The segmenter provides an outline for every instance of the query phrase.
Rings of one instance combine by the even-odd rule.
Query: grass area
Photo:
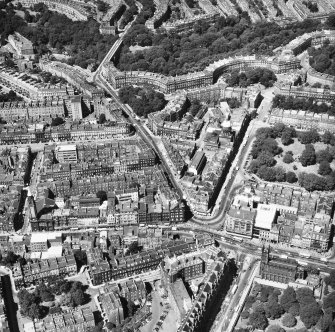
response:
[[[305,167],[302,166],[299,160],[299,158],[305,148],[305,145],[300,143],[296,137],[293,144],[286,146],[281,143],[281,139],[277,139],[278,144],[283,150],[282,154],[274,157],[276,161],[276,166],[281,166],[287,171],[285,172],[291,171],[296,173],[297,175],[302,172],[311,173],[317,174],[319,166],[319,164],[317,164]],[[287,151],[292,151],[294,160],[291,164],[287,164],[283,162],[283,157]],[[316,153],[321,150],[327,149],[327,145],[321,142],[318,142],[314,144],[313,143]],[[333,170],[335,168],[335,160],[330,164]],[[293,166],[297,166],[297,170],[293,170]]]

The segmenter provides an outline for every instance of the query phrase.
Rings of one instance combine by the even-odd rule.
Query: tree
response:
[[[102,124],[106,122],[106,118],[105,113],[104,115],[103,113],[99,115],[99,124]]]
[[[87,256],[86,252],[81,250],[78,250],[74,252],[74,256],[79,269],[82,268],[80,267],[87,264]]]
[[[54,118],[53,117],[51,124],[51,126],[58,126],[64,123],[64,120],[62,118],[58,117]]]
[[[300,309],[300,317],[307,329],[309,329],[313,326],[316,325],[320,318],[322,314],[322,311],[318,303],[314,302],[313,302],[306,305],[303,305]]]
[[[292,143],[293,143],[293,139],[296,135],[296,133],[295,129],[288,127],[286,127],[283,131],[281,136],[281,140],[283,145],[288,145]]]
[[[335,288],[335,269],[332,269],[329,274],[329,277],[326,277],[324,280],[326,284],[331,286],[334,290]]]
[[[328,149],[324,149],[326,150],[321,150],[316,153],[316,159],[317,163],[320,163],[322,161],[332,162],[333,158],[333,157],[329,151]]]
[[[138,243],[139,242],[135,241],[133,242],[129,245],[128,250],[129,254],[135,254],[139,252],[140,250],[140,246],[139,248]]]
[[[273,157],[268,151],[263,151],[265,152],[262,152],[258,155],[257,160],[261,166],[264,165],[269,167],[274,166],[276,162]]]
[[[326,131],[322,137],[322,141],[326,144],[331,144],[331,143],[334,139],[334,135],[328,131]]]
[[[41,292],[40,295],[42,301],[45,302],[53,301],[55,298],[53,294],[49,291],[47,290],[45,290]]]
[[[283,162],[287,164],[289,164],[293,162],[294,160],[293,156],[293,152],[291,151],[287,151],[284,156],[283,158]]]
[[[296,298],[300,305],[303,306],[310,303],[314,303],[315,301],[314,295],[313,291],[310,288],[304,287],[300,288],[299,287],[296,291]]]
[[[115,324],[111,322],[107,322],[106,324],[106,328],[109,330],[111,330],[117,326]]]
[[[106,191],[103,191],[101,190],[96,193],[96,197],[100,199],[100,204],[103,204],[101,203],[107,200],[107,195]]]
[[[335,14],[330,14],[328,17],[328,18],[326,22],[327,25],[332,28],[335,27]]]
[[[328,295],[328,296],[324,298],[323,303],[323,308],[326,309],[330,308],[335,309],[335,292],[333,292]]]
[[[7,265],[12,265],[16,263],[19,257],[18,255],[17,255],[13,252],[12,251],[8,251],[8,252],[4,260],[4,263]]]
[[[282,295],[280,299],[280,303],[286,312],[296,303],[297,303],[296,297],[296,293],[294,289],[291,287],[289,287],[284,290]]]
[[[72,291],[72,296],[75,306],[81,305],[85,303],[85,297],[84,293],[82,289],[76,289],[73,293]]]
[[[282,324],[286,327],[290,328],[295,326],[297,322],[296,317],[289,313],[287,313],[283,316],[282,320]]]
[[[266,332],[285,332],[285,329],[282,328],[278,325],[270,325],[266,330]]]
[[[300,159],[301,164],[305,167],[310,165],[314,165],[316,162],[316,156],[314,146],[310,144],[306,144],[301,156]]]
[[[286,181],[289,183],[293,183],[297,182],[298,179],[297,178],[296,174],[294,172],[290,171],[286,173]]]
[[[29,317],[32,319],[38,319],[42,318],[43,312],[42,307],[39,305],[35,303],[32,303],[30,307],[28,308],[27,315]]]
[[[300,306],[298,302],[297,302],[293,304],[292,305],[289,309],[288,312],[294,316],[295,317],[299,316],[300,312]]]
[[[300,142],[303,144],[309,144],[318,142],[320,139],[320,137],[317,131],[313,129],[313,130],[308,131],[301,134],[300,135]]]
[[[249,317],[249,324],[252,325],[253,328],[258,329],[264,330],[268,325],[268,320],[263,312],[255,311],[251,313]]]
[[[281,317],[284,312],[283,307],[277,302],[272,301],[271,303],[270,300],[265,308],[267,318],[273,319],[277,319]]]
[[[75,307],[75,303],[71,293],[66,293],[62,294],[60,301],[61,305],[65,306],[72,307],[72,308]]]
[[[241,312],[241,317],[244,319],[248,319],[250,315],[250,313],[246,310],[245,310]]]
[[[330,174],[332,171],[331,167],[330,166],[329,162],[324,160],[325,161],[321,161],[319,166],[318,173],[319,174],[323,176]]]

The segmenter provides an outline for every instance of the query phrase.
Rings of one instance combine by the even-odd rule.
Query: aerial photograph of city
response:
[[[335,332],[335,0],[0,0],[0,332]]]

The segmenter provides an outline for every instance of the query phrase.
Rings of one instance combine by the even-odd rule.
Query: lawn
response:
[[[299,160],[299,158],[305,148],[305,145],[300,143],[296,137],[293,143],[287,146],[285,146],[281,143],[281,139],[277,139],[278,145],[283,149],[283,153],[273,158],[276,160],[276,166],[281,166],[287,171],[285,172],[291,171],[296,173],[297,175],[302,172],[318,174],[317,173],[319,166],[318,164],[313,165],[305,167],[302,166]],[[293,157],[295,161],[290,164],[283,163],[283,157],[287,151],[293,151]],[[318,143],[313,144],[316,152],[326,149],[327,145],[321,142],[316,142]],[[331,164],[332,169],[335,169],[335,160]],[[297,166],[297,170],[293,170],[293,166]]]

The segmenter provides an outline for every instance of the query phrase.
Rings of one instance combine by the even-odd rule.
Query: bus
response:
[[[236,283],[232,288],[231,293],[232,295],[236,293],[238,286]]]
[[[300,251],[299,256],[306,258],[310,258],[312,256],[310,254],[302,252],[301,253]]]

